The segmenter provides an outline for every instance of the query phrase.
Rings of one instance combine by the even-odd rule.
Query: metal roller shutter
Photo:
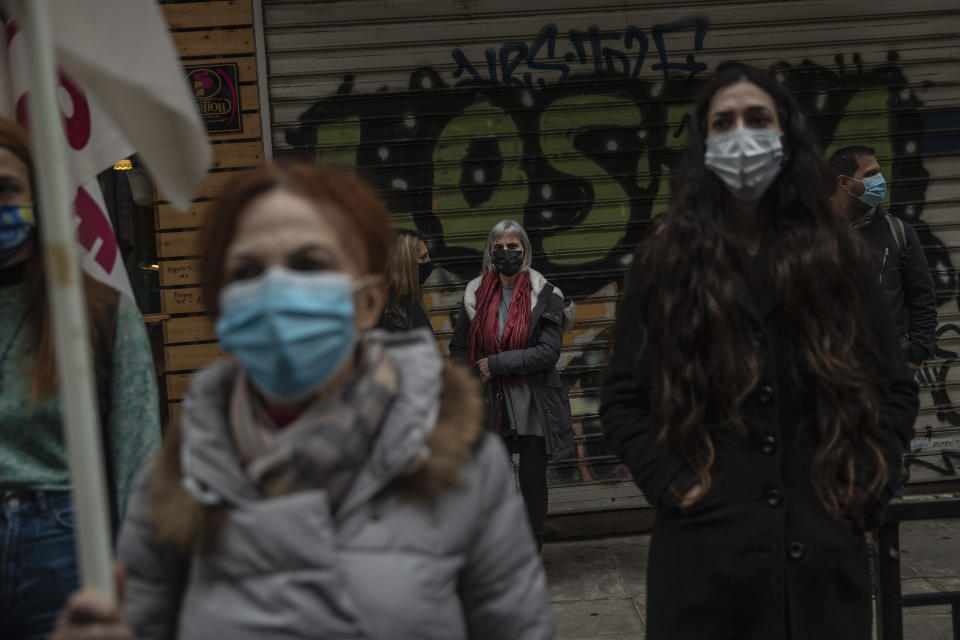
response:
[[[427,286],[434,328],[445,347],[465,282],[479,273],[479,254],[491,225],[503,218],[517,219],[530,233],[536,251],[535,266],[579,305],[577,326],[566,335],[560,366],[572,389],[579,460],[550,468],[552,514],[645,504],[602,440],[597,414],[599,385],[622,276],[648,221],[666,207],[671,168],[685,140],[686,121],[693,97],[719,62],[737,59],[775,70],[803,102],[827,151],[853,143],[875,146],[891,187],[887,208],[917,226],[939,289],[941,323],[936,358],[923,369],[922,409],[910,464],[914,484],[956,479],[960,452],[960,367],[954,367],[960,348],[955,252],[960,240],[960,9],[954,0],[739,2],[584,2],[580,0],[346,0],[338,2],[263,1],[273,145],[278,152],[298,150],[319,162],[359,167],[383,191],[400,227],[417,227],[428,237],[431,252],[441,266]]]

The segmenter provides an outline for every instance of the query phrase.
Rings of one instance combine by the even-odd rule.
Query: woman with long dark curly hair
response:
[[[863,533],[879,525],[885,504],[899,483],[900,457],[909,440],[917,410],[917,386],[904,361],[867,261],[867,249],[832,209],[829,200],[831,176],[795,99],[767,73],[744,65],[722,65],[698,99],[686,151],[673,181],[671,210],[637,252],[618,314],[614,349],[603,392],[601,416],[607,438],[657,512],[648,565],[648,639],[698,638],[775,639],[869,639],[871,626],[869,573]]]

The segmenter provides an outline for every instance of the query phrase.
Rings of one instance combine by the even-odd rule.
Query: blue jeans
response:
[[[67,598],[79,585],[74,536],[73,511],[69,492],[4,491],[0,491],[0,544],[0,638],[7,640],[43,640],[51,632],[57,615],[64,605]]]

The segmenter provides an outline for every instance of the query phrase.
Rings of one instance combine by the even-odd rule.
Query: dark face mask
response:
[[[434,268],[434,263],[431,261],[423,263],[418,263],[418,276],[419,284],[424,284],[431,274]]]
[[[518,250],[494,250],[492,253],[492,261],[497,270],[502,274],[509,277],[515,275],[520,271],[523,261],[523,252]]]

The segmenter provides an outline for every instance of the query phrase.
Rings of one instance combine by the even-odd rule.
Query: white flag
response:
[[[159,7],[151,0],[52,0],[52,27],[61,71],[59,97],[72,174],[77,190],[75,203],[79,244],[86,250],[83,266],[91,275],[129,294],[130,287],[95,176],[136,151],[151,172],[165,198],[184,210],[204,178],[212,157],[205,129],[194,102]],[[7,115],[29,128],[23,46],[15,20],[6,19],[8,83],[0,82],[0,92],[8,92],[0,102]],[[42,171],[42,159],[34,160]]]

